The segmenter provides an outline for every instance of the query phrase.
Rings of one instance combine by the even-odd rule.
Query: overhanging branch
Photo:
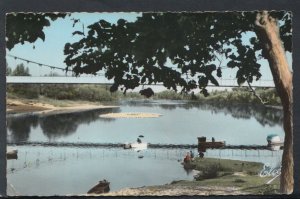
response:
[[[253,88],[248,80],[246,80],[249,87],[251,91],[249,92],[252,92],[254,96],[258,98],[263,105],[267,103],[269,101],[264,101],[256,92]]]

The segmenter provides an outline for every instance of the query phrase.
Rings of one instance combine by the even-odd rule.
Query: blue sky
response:
[[[30,43],[26,42],[24,45],[18,44],[13,49],[9,51],[7,49],[7,54],[9,54],[31,60],[41,63],[55,66],[65,68],[66,66],[64,62],[65,57],[63,53],[64,45],[69,42],[72,43],[77,41],[81,38],[78,35],[72,36],[72,33],[77,30],[82,31],[82,24],[77,23],[73,29],[73,23],[72,18],[79,19],[85,26],[85,31],[87,30],[87,26],[96,22],[102,19],[106,20],[112,23],[116,23],[118,19],[123,18],[129,21],[135,21],[138,14],[136,13],[74,13],[70,16],[68,16],[63,19],[58,19],[51,23],[50,27],[45,27],[44,30],[46,37],[44,43],[40,38],[34,43]],[[17,64],[22,63],[29,67],[30,71],[33,76],[38,76],[47,74],[52,70],[46,67],[40,67],[34,64],[27,64],[26,62],[7,57],[8,67],[14,68]],[[55,70],[55,72],[62,73],[62,72]]]
[[[46,37],[44,42],[39,38],[34,44],[30,43],[25,43],[24,45],[18,44],[13,49],[9,51],[7,49],[7,54],[18,56],[23,58],[41,63],[55,66],[65,68],[66,66],[64,62],[65,57],[63,53],[64,45],[68,42],[72,43],[79,40],[81,36],[72,36],[72,32],[78,30],[82,31],[82,24],[77,23],[74,28],[72,27],[73,23],[72,18],[80,19],[80,21],[85,25],[85,31],[87,31],[87,26],[102,19],[103,19],[112,23],[116,23],[118,19],[122,18],[128,21],[135,21],[137,17],[142,14],[136,13],[72,13],[71,16],[68,16],[63,19],[59,19],[51,23],[50,27],[45,27],[44,30]],[[14,68],[17,64],[24,63],[24,65],[29,67],[30,73],[34,76],[43,76],[50,73],[51,69],[44,67],[39,67],[38,65],[30,63],[29,64],[23,61],[17,60],[7,56],[7,62],[9,67]],[[272,78],[267,60],[261,60],[258,62],[262,65],[261,67],[262,79],[272,79]],[[223,78],[234,78],[236,71],[231,69],[222,70],[223,74]],[[249,38],[253,36],[253,33],[248,33],[243,37],[244,42],[248,42]],[[290,53],[287,54],[288,61],[290,66],[292,65],[292,58]],[[65,74],[61,71],[54,70],[52,71],[61,74]],[[223,67],[227,63],[222,63]]]

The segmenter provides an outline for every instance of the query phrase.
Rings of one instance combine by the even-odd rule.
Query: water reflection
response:
[[[39,120],[37,115],[32,115],[28,116],[24,116],[12,118],[7,118],[7,128],[10,132],[11,130],[11,139],[15,142],[27,141],[29,137],[30,131],[31,133],[31,128],[34,128],[38,126]]]
[[[214,104],[215,105],[207,104],[203,104],[199,107],[203,110],[210,110],[214,113],[223,113],[226,115],[228,114],[235,118],[240,119],[249,119],[253,117],[263,126],[268,125],[270,126],[281,125],[283,121],[283,115],[282,110],[278,109],[270,108],[262,106],[252,106],[244,105],[226,106],[219,104],[220,105]]]
[[[7,128],[9,132],[8,141],[14,143],[28,141],[29,139],[32,128],[40,127],[43,133],[48,139],[50,141],[60,138],[69,136],[75,133],[81,124],[89,124],[93,122],[98,121],[110,123],[116,120],[112,118],[103,118],[98,116],[101,114],[116,112],[120,112],[120,108],[115,108],[111,109],[107,109],[80,112],[50,115],[32,115],[13,117],[7,117]],[[190,103],[183,101],[176,102],[172,101],[128,101],[122,102],[121,107],[124,106],[134,107],[139,109],[139,107],[155,107],[176,113],[175,109],[186,109],[184,110],[195,109],[209,111],[213,114],[218,114],[222,113],[237,119],[249,120],[251,118],[255,118],[259,124],[263,126],[267,125],[271,126],[282,125],[283,117],[282,110],[278,109],[272,109],[260,106],[234,105],[212,104]]]
[[[76,132],[77,128],[82,124],[89,124],[94,121],[99,120],[106,122],[111,122],[115,119],[111,118],[100,118],[98,115],[113,112],[119,112],[119,109],[105,109],[101,110],[97,110],[78,112],[72,113],[68,113],[49,115],[43,116],[45,115],[25,115],[17,117],[7,117],[7,128],[10,132],[10,136],[7,140],[14,143],[27,141],[32,128],[36,128],[39,124],[41,128],[43,133],[50,141],[56,139],[60,137],[65,137],[72,134]]]
[[[85,119],[85,116],[84,118],[80,116],[76,117],[78,115],[67,114],[64,114],[60,115],[53,115],[46,117],[40,118],[39,122],[44,134],[45,135],[51,140],[59,137],[66,136],[75,132],[78,126],[78,122],[77,124],[79,118]]]
[[[253,117],[263,126],[268,125],[270,126],[281,125],[283,121],[283,114],[281,109],[277,109],[263,106],[264,105],[259,105],[237,104],[233,105],[223,104],[209,104],[205,103],[205,104],[197,102],[179,101],[171,101],[173,102],[167,101],[149,101],[145,100],[143,101],[124,101],[123,104],[125,105],[137,107],[147,106],[148,107],[153,107],[157,106],[163,109],[168,110],[174,110],[177,108],[183,108],[186,110],[197,108],[201,110],[209,110],[215,114],[223,113],[226,115],[230,115],[234,118],[239,119],[249,119]]]
[[[177,106],[173,104],[160,104],[159,107],[166,110],[173,110],[177,108]]]

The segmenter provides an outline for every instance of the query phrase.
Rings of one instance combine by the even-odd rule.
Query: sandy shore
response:
[[[135,188],[127,188],[116,191],[103,194],[87,194],[87,196],[185,196],[208,195],[244,195],[249,193],[247,193],[239,190],[238,188],[234,187],[228,187],[208,186],[210,187],[202,186],[193,186],[177,185],[173,185],[169,184],[171,185],[151,186]]]
[[[79,103],[73,102],[68,104],[66,103],[60,106],[58,106],[48,103],[39,102],[31,100],[23,100],[11,99],[7,99],[6,108],[7,113],[39,113],[43,114],[50,113],[57,113],[74,112],[88,110],[100,109],[109,108],[116,108],[119,106],[109,106],[90,103]]]

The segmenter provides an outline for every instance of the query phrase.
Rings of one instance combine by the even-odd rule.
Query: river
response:
[[[282,127],[282,110],[252,106],[239,105],[231,106],[200,104],[183,101],[141,101],[122,101],[117,108],[70,113],[43,115],[37,114],[7,115],[7,142],[16,144],[21,143],[26,144],[18,147],[18,160],[7,160],[7,178],[9,184],[13,185],[17,193],[23,195],[49,195],[84,194],[100,180],[105,179],[111,182],[111,190],[116,190],[127,187],[136,187],[169,183],[174,180],[184,179],[193,180],[193,173],[185,171],[180,163],[187,149],[175,148],[152,148],[139,152],[113,147],[90,147],[88,144],[95,143],[123,143],[135,141],[139,135],[143,135],[146,142],[154,144],[197,144],[197,137],[204,136],[209,140],[213,137],[217,140],[224,141],[231,145],[266,145],[266,137],[270,134],[278,134],[283,140],[284,134]],[[261,150],[257,151],[235,150],[208,150],[204,156],[261,162],[276,165],[280,164],[282,151],[271,151]],[[122,118],[110,119],[99,117],[99,115],[113,112],[146,112],[163,114],[157,118]],[[25,145],[32,142],[37,143],[74,143],[70,146],[59,146]],[[87,143],[87,145],[76,146],[79,143]],[[144,158],[137,158],[142,154]],[[192,149],[196,153],[196,149]]]

